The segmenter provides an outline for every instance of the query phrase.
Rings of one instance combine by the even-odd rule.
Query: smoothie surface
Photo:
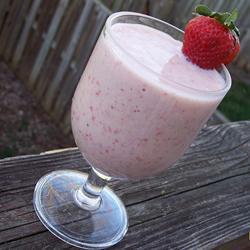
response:
[[[209,91],[214,91],[222,89],[225,85],[225,81],[216,70],[204,70],[188,61],[181,51],[182,47],[182,42],[177,40],[165,33],[141,24],[126,24],[120,23],[112,26],[111,29],[112,36],[119,46],[128,54],[141,64],[142,64],[160,76],[159,78],[163,84],[173,83],[174,82],[195,89]],[[135,70],[140,70],[139,67]]]

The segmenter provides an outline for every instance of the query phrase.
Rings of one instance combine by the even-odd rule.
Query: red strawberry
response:
[[[193,62],[202,68],[209,69],[217,68],[223,64],[229,64],[233,60],[240,50],[240,46],[238,38],[239,32],[234,23],[237,17],[237,12],[233,10],[232,14],[228,13],[221,13],[213,12],[204,5],[199,5],[196,9],[196,13],[202,14],[190,20],[186,26],[184,35],[182,52]]]

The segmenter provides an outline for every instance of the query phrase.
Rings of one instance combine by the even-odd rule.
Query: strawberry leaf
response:
[[[238,16],[238,12],[235,8],[232,12],[227,18],[224,22],[225,24],[229,24],[230,26],[230,23],[234,23],[236,20]]]
[[[195,12],[201,15],[206,16],[210,16],[212,13],[212,11],[205,5],[197,5],[195,9]]]
[[[225,24],[225,21],[232,15],[230,13],[226,12],[224,13],[222,13],[221,16],[220,21],[219,19],[220,22]]]
[[[214,18],[220,22],[223,23],[227,18],[230,14],[228,13],[212,12],[213,13],[209,16],[213,18]]]
[[[197,5],[195,9],[195,14],[206,16],[208,16],[215,19],[229,29],[235,32],[235,33],[238,37],[240,34],[239,29],[236,27],[235,22],[238,16],[238,12],[235,8],[232,12],[233,13],[226,12],[222,13],[218,12],[215,12],[210,9],[205,5]]]
[[[223,24],[231,30],[233,30],[237,35],[238,37],[239,35],[239,29],[235,26],[235,22],[238,16],[238,12],[235,8],[235,10],[233,10],[231,14],[224,20]]]

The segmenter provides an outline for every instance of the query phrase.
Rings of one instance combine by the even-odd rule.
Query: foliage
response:
[[[250,120],[250,86],[244,83],[240,82],[233,82],[231,90],[228,93],[219,107],[219,110],[225,114],[229,119],[233,121],[246,120]]]

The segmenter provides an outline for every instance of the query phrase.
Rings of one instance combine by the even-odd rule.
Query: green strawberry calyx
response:
[[[236,27],[235,22],[238,16],[238,12],[235,8],[231,13],[229,12],[225,12],[223,13],[219,12],[215,12],[210,9],[205,5],[197,5],[195,9],[195,15],[199,15],[208,16],[215,19],[232,31],[239,37],[240,33],[238,28]]]

